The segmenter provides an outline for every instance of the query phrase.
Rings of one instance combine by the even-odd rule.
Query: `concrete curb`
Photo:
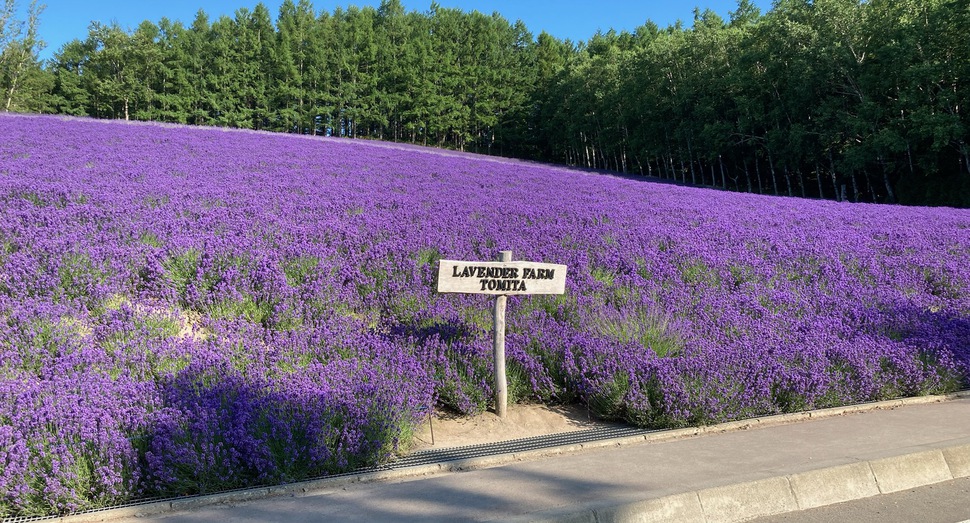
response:
[[[773,477],[750,482],[723,486],[630,503],[566,508],[504,520],[519,523],[548,523],[566,521],[573,523],[646,523],[676,521],[694,521],[710,523],[735,523],[759,517],[770,516],[900,491],[970,476],[970,445],[963,445],[814,470],[798,474]]]
[[[942,451],[945,459],[950,468],[951,474],[954,478],[970,477],[970,445],[949,448]]]
[[[666,441],[766,427],[878,410],[891,410],[899,407],[935,403],[970,397],[970,391],[962,391],[954,394],[908,398],[811,411],[754,418],[714,425],[654,432],[640,435],[417,466],[310,480],[287,485],[260,487],[206,495],[155,501],[48,519],[62,523],[91,523],[150,516],[285,495],[298,496],[319,490],[338,488],[352,484],[417,478],[444,473],[480,469],[602,448]],[[740,496],[747,500],[744,505],[745,519],[856,499],[874,494],[866,476],[854,464],[734,485],[620,505],[576,507],[523,517],[520,521],[640,521],[703,520],[694,516],[706,517],[708,521],[740,521],[740,519],[717,519],[738,509],[729,499]],[[893,491],[881,489],[908,488],[904,475],[917,473],[922,485],[970,475],[970,445],[866,462],[871,480],[880,494]],[[831,485],[841,480],[840,487]]]

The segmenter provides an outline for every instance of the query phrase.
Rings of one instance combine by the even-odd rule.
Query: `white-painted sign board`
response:
[[[440,260],[438,274],[438,292],[447,293],[465,293],[503,295],[553,294],[564,294],[567,266],[563,265],[522,261],[510,262],[484,262]]]
[[[566,265],[520,261],[512,262],[512,251],[501,251],[499,262],[483,262],[439,260],[437,292],[445,293],[495,294],[493,341],[495,411],[500,418],[505,418],[507,406],[507,384],[505,368],[505,325],[507,295],[552,294],[565,294]]]

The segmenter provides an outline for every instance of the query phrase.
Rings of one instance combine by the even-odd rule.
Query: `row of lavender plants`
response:
[[[101,507],[141,498],[191,494],[326,475],[382,462],[406,448],[414,428],[435,406],[472,414],[490,407],[490,299],[476,295],[435,294],[437,259],[491,260],[507,249],[518,259],[568,264],[567,294],[510,298],[507,347],[512,401],[581,402],[600,417],[650,427],[676,427],[961,388],[970,374],[970,211],[873,206],[732,194],[624,179],[513,161],[386,144],[220,130],[6,115],[0,117],[0,516],[51,515]]]

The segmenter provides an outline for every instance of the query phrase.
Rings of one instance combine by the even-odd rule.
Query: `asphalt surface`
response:
[[[953,480],[890,494],[885,494],[808,510],[755,519],[749,523],[914,523],[970,523],[970,478],[962,478]]]
[[[932,486],[942,492],[946,485],[966,489],[970,470],[970,396],[947,399],[932,398],[757,419],[711,427],[480,458],[253,491],[171,501],[64,518],[64,522],[109,521],[183,523],[205,522],[428,521],[741,521],[796,512],[861,499],[876,501],[877,496]],[[839,521],[865,521],[853,515]]]

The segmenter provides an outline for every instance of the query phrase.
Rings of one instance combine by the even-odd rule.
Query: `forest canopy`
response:
[[[40,7],[33,1],[27,20],[16,24],[12,0],[0,7],[0,86],[5,110],[168,122],[399,141],[633,173],[732,190],[866,202],[970,206],[970,151],[967,115],[970,62],[970,0],[778,0],[763,14],[748,0],[741,0],[726,20],[710,10],[696,10],[691,25],[678,24],[663,28],[648,21],[632,32],[599,32],[583,42],[562,41],[544,32],[534,35],[521,21],[511,22],[498,13],[466,12],[432,3],[428,11],[406,11],[399,0],[384,0],[380,6],[317,11],[309,0],[285,0],[275,18],[262,3],[213,20],[201,9],[189,25],[174,20],[144,21],[134,29],[93,22],[85,39],[68,42],[46,63],[38,60]]]

